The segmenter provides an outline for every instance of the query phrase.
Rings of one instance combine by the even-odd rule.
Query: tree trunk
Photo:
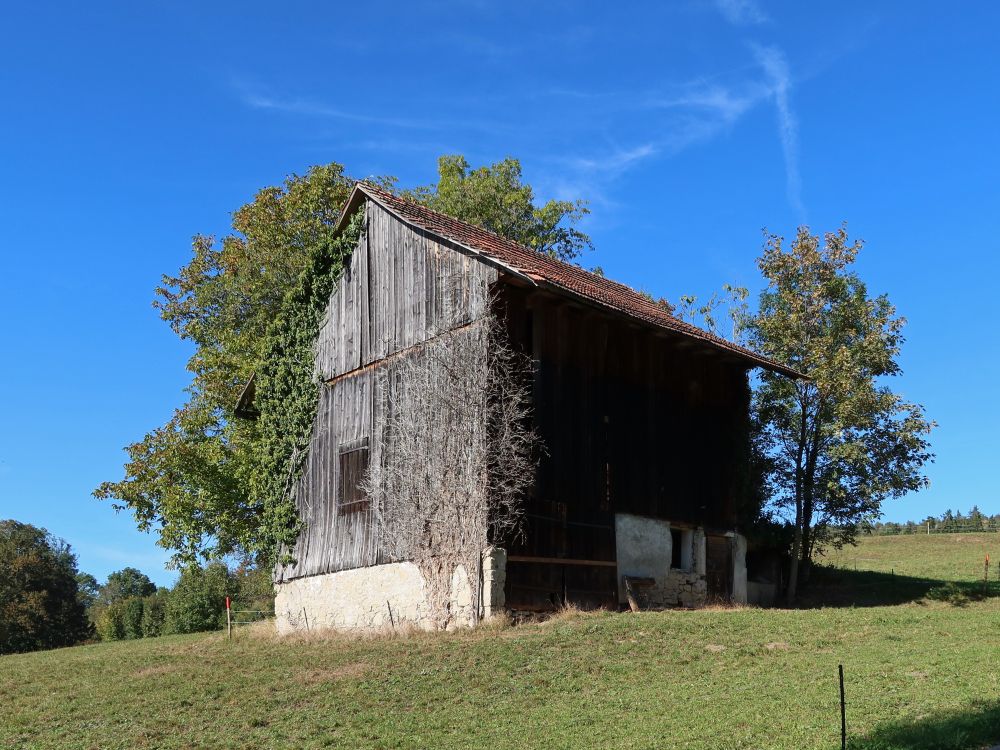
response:
[[[819,432],[818,425],[814,424],[808,447],[805,452],[806,458],[802,486],[802,516],[800,524],[801,530],[801,539],[798,552],[799,562],[797,566],[797,578],[807,583],[811,565],[811,557],[814,540],[812,532],[812,521],[815,510],[815,491],[816,471],[819,448]]]
[[[811,522],[813,514],[812,501],[808,498],[803,505],[803,513],[801,525],[802,529],[802,533],[801,546],[799,550],[799,556],[801,563],[810,559],[813,540],[812,535]]]
[[[806,407],[804,401],[800,396],[800,430],[798,442],[795,470],[795,486],[794,490],[795,504],[795,534],[794,538],[786,599],[788,606],[793,606],[796,597],[799,573],[799,563],[802,551],[804,510],[803,506],[804,486],[804,462],[807,438],[807,426]]]
[[[786,597],[786,602],[788,606],[792,606],[795,601],[797,590],[800,553],[802,546],[802,529],[800,521],[800,514],[797,510],[793,547],[791,556],[789,578]]]

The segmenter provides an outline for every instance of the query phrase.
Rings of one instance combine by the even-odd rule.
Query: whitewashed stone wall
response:
[[[617,513],[615,519],[616,557],[619,580],[618,590],[620,604],[626,603],[625,577],[644,578],[653,578],[659,586],[666,580],[671,569],[672,546],[671,529],[669,522],[659,519],[622,513]],[[651,606],[665,606],[658,603],[650,601]]]
[[[624,576],[654,579],[654,586],[643,589],[642,595],[648,605],[654,607],[682,607],[691,608],[703,606],[707,600],[706,559],[706,538],[704,530],[685,528],[682,537],[686,546],[680,555],[684,565],[683,569],[671,568],[672,550],[671,524],[665,520],[625,514],[616,514],[615,523],[620,600],[625,603]],[[734,566],[742,566],[742,594],[745,601],[745,541],[743,547],[734,546]],[[734,590],[739,590],[738,567],[734,571]]]
[[[735,604],[748,604],[748,586],[746,560],[747,544],[746,538],[735,532],[733,538],[733,590],[732,599]]]
[[[684,570],[672,568],[663,578],[657,578],[655,584],[648,592],[648,598],[651,606],[692,608],[703,606],[707,599],[706,560],[706,542],[704,530],[696,527],[691,533],[691,564],[689,569]]]
[[[275,610],[278,633],[285,634],[305,630],[332,629],[344,631],[375,631],[410,626],[431,630],[435,626],[426,598],[425,581],[418,567],[409,561],[354,569],[300,578],[276,584]],[[483,612],[488,617],[503,610],[506,557],[505,551],[492,548],[483,553]],[[469,578],[464,566],[458,566],[452,574],[449,628],[470,626],[474,621],[475,606]]]
[[[507,554],[505,549],[496,547],[490,547],[484,552],[483,559],[483,617],[488,618],[503,613],[505,609],[505,593]]]

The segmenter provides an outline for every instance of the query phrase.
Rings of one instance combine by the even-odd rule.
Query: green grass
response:
[[[858,546],[829,552],[822,558],[810,591],[802,598],[805,606],[881,606],[906,603],[928,598],[946,600],[961,604],[990,595],[1000,594],[1000,533],[979,534],[945,534],[863,537]],[[987,553],[991,557],[988,587],[984,587],[984,560]]]
[[[950,581],[982,581],[985,555],[989,553],[991,561],[990,574],[991,580],[996,581],[1000,567],[1000,533],[964,534],[934,534],[863,537],[859,546],[829,552],[823,559],[833,565],[851,570],[857,565],[859,570],[875,571],[913,577]]]
[[[837,664],[846,665],[850,748],[976,749],[1000,740],[1000,670],[997,666],[1000,599],[991,597],[959,607],[920,598],[891,605],[813,608],[791,611],[746,609],[579,615],[516,628],[379,640],[332,637],[284,641],[243,631],[232,643],[217,634],[106,644],[0,658],[0,747],[63,748],[310,747],[409,748],[770,748],[798,750],[839,747]],[[888,594],[900,579],[964,582],[975,577],[968,569],[978,552],[973,541],[946,547],[944,539],[866,538],[853,558],[850,551],[835,559],[848,570],[817,575],[845,591],[856,575],[874,575]],[[883,566],[899,561],[896,575],[883,575]]]

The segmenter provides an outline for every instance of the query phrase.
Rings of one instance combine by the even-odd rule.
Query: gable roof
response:
[[[532,249],[477,226],[464,222],[403,198],[367,182],[357,182],[336,224],[335,231],[339,230],[364,198],[370,199],[406,224],[453,243],[505,271],[530,283],[610,310],[733,355],[751,366],[759,367],[794,378],[803,378],[803,374],[679,319],[655,303],[629,287]]]

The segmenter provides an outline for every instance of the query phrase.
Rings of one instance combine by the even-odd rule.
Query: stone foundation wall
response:
[[[647,590],[647,598],[652,607],[685,607],[692,608],[704,606],[707,599],[706,562],[706,543],[704,530],[698,527],[692,531],[691,543],[692,549],[690,570],[671,568],[665,575],[655,578],[656,582],[654,586]]]
[[[707,599],[707,583],[704,575],[689,571],[671,569],[664,582],[657,580],[656,585],[648,590],[648,599],[651,606],[658,607],[677,607],[694,608],[704,606]]]
[[[410,626],[429,630],[436,626],[426,599],[425,581],[418,567],[409,561],[360,568],[300,578],[275,585],[275,613],[278,632],[284,634],[305,630],[330,629],[345,631],[375,631]],[[504,550],[491,548],[483,552],[483,573],[482,612],[486,618],[503,610],[506,558]],[[452,575],[448,628],[471,626],[474,621],[475,607],[469,577],[463,566],[457,566]]]
[[[656,608],[673,607],[702,607],[707,600],[706,563],[706,545],[704,529],[684,528],[682,540],[686,547],[679,553],[685,569],[671,568],[672,550],[671,524],[667,520],[624,514],[616,514],[616,536],[620,602],[626,601],[624,577],[653,579],[654,585],[642,588],[641,597],[645,606]]]

